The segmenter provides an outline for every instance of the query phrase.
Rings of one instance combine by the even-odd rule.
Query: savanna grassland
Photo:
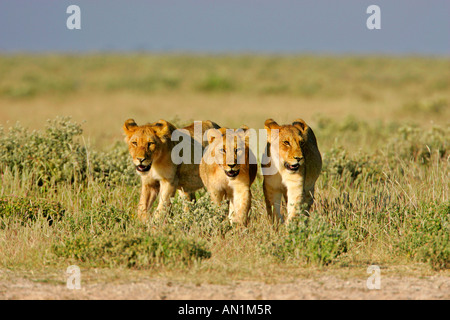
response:
[[[261,56],[155,55],[136,54],[132,55],[14,55],[0,57],[0,280],[0,294],[6,295],[12,284],[25,279],[54,288],[65,288],[65,269],[74,263],[82,269],[84,285],[103,283],[134,283],[144,279],[159,279],[198,284],[228,284],[234,281],[251,281],[273,284],[325,277],[366,280],[368,265],[380,265],[384,277],[438,277],[449,280],[450,248],[449,156],[450,149],[450,59],[434,57],[320,56]],[[133,117],[138,124],[165,119],[181,126],[195,120],[210,119],[223,126],[262,128],[267,117],[284,124],[301,117],[314,129],[323,159],[323,171],[316,185],[316,200],[309,218],[304,217],[287,227],[274,228],[266,218],[261,177],[252,185],[253,201],[248,229],[229,226],[224,207],[213,207],[204,191],[198,191],[196,203],[190,203],[186,213],[181,199],[175,198],[170,215],[145,225],[134,219],[140,188],[122,134],[123,121]]]

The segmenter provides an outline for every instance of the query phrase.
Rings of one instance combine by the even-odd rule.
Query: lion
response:
[[[178,142],[173,140],[172,136],[177,129],[174,125],[164,120],[160,120],[154,123],[138,126],[133,119],[125,120],[123,128],[130,153],[137,172],[140,176],[142,185],[138,210],[138,218],[144,222],[148,220],[151,215],[149,211],[159,193],[159,202],[155,212],[155,217],[159,216],[162,212],[170,207],[170,198],[174,196],[176,189],[184,197],[190,200],[196,190],[204,187],[203,183],[199,175],[199,168],[200,158],[196,164],[191,155],[190,161],[177,164],[172,161],[172,150],[177,146]],[[189,143],[192,148],[200,146],[201,151],[207,146],[202,140],[203,133],[207,130],[213,128],[221,128],[215,123],[209,120],[201,122],[201,135],[199,140],[194,135],[194,123],[176,132],[185,132]]]
[[[305,209],[308,214],[314,200],[314,191],[315,183],[319,176],[322,168],[322,160],[315,136],[311,128],[301,119],[295,120],[292,124],[279,126],[272,118],[265,121],[265,128],[268,132],[266,154],[270,162],[262,166],[264,179],[263,184],[263,190],[268,214],[272,221],[276,221],[284,222],[280,209],[282,196],[284,196],[287,206],[287,217],[286,222],[288,223],[296,216],[300,209]],[[264,169],[273,164],[275,168],[275,174],[265,174]]]
[[[232,223],[246,226],[248,221],[248,213],[250,209],[252,196],[250,188],[255,179],[257,171],[257,164],[256,159],[249,147],[249,132],[247,126],[244,126],[236,131],[224,128],[207,130],[207,139],[209,144],[202,159],[200,166],[200,176],[207,190],[210,194],[213,202],[218,205],[224,200],[229,200],[229,218]]]

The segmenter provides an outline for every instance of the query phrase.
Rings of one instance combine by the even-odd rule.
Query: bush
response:
[[[116,80],[111,80],[105,85],[106,89],[111,91],[126,90],[134,91],[147,92],[151,92],[161,90],[172,90],[178,88],[181,80],[177,78],[173,77],[157,75],[152,74],[141,77],[136,77],[134,74],[133,77],[114,79]]]
[[[437,99],[425,101],[416,101],[408,103],[403,106],[403,111],[407,111],[416,113],[420,112],[421,113],[434,113],[439,114],[447,108],[449,107],[449,105],[448,100],[440,98],[442,99]]]
[[[86,210],[79,214],[66,215],[63,221],[64,227],[72,234],[83,232],[88,233],[93,236],[97,236],[105,233],[120,232],[127,231],[128,227],[135,222],[132,215],[130,215],[127,211],[119,209],[111,205],[103,205],[100,207],[96,207]]]
[[[65,212],[65,210],[60,203],[43,200],[21,197],[4,197],[0,199],[0,218],[1,220],[0,227],[4,227],[8,220],[19,221],[23,224],[29,221],[36,221],[39,217],[43,217],[47,219],[50,225],[55,221],[61,219]]]
[[[1,126],[0,129],[0,173],[7,168],[20,174],[31,171],[33,175],[33,182],[40,186],[57,184],[62,182],[75,183],[86,183],[90,178],[109,184],[125,183],[131,185],[136,184],[137,179],[130,160],[127,149],[125,144],[116,144],[111,149],[104,152],[98,152],[90,151],[86,145],[79,140],[82,133],[81,125],[72,121],[67,117],[58,118],[54,120],[49,120],[46,128],[42,131],[29,132],[18,124],[5,132]]]
[[[450,135],[450,127],[434,126],[427,130],[414,126],[407,125],[399,128],[397,132],[390,140],[388,144],[388,150],[390,157],[396,159],[400,158],[405,160],[418,162],[424,164],[429,164],[433,154],[435,154],[440,158],[446,158],[450,152],[450,143],[448,138]]]
[[[206,193],[194,202],[183,201],[180,197],[174,199],[171,210],[171,216],[167,219],[167,223],[173,226],[175,230],[179,230],[189,234],[204,237],[222,236],[232,229],[230,222],[229,224],[227,206],[224,201],[223,206],[217,206],[212,203],[209,194]]]
[[[379,161],[376,157],[367,155],[360,152],[355,153],[350,156],[346,150],[342,148],[331,148],[330,152],[323,153],[323,166],[322,173],[326,178],[335,177],[346,180],[352,181],[364,179],[379,180],[384,178],[382,174],[382,167]]]
[[[209,92],[226,92],[233,91],[235,88],[234,84],[229,79],[216,75],[210,75],[200,83],[199,82],[198,88],[200,91]]]
[[[450,269],[450,226],[447,226],[447,228],[439,231],[437,234],[430,235],[429,242],[424,245],[419,251],[418,255],[421,261],[428,262],[433,269],[437,270],[446,269]]]
[[[353,146],[375,146],[384,142],[387,137],[394,132],[397,127],[395,123],[385,124],[379,121],[375,122],[368,122],[356,119],[352,116],[347,117],[341,121],[337,121],[331,118],[319,114],[314,117],[317,125],[313,127],[320,146],[325,142],[332,142],[332,145],[340,145],[344,143],[347,146],[355,147]]]
[[[310,218],[302,216],[297,218],[289,224],[283,232],[282,236],[275,242],[269,250],[269,252],[281,260],[298,259],[303,260],[309,263],[320,265],[327,265],[334,261],[340,254],[347,251],[347,243],[345,233],[341,230],[332,226],[320,217],[316,216]]]
[[[81,135],[82,131],[81,126],[72,122],[67,118],[58,118],[55,120],[49,120],[47,125],[44,131],[34,131],[30,133],[18,124],[5,133],[2,127],[0,130],[0,162],[2,165],[0,172],[6,167],[16,170],[21,173],[25,171],[32,171],[38,185],[42,185],[46,183],[57,183],[63,181],[73,182],[82,180],[86,174],[86,148],[74,140],[75,137]]]
[[[52,246],[52,252],[59,257],[73,259],[95,266],[115,267],[119,266],[143,269],[150,268],[160,265],[188,265],[194,262],[210,257],[211,253],[207,249],[204,240],[198,240],[181,228],[179,224],[164,223],[159,225],[155,222],[148,232],[148,227],[136,220],[129,212],[110,205],[103,205],[83,212],[65,216],[60,226],[66,231],[61,234],[58,243]]]
[[[435,269],[446,269],[450,267],[450,242],[449,238],[450,230],[450,202],[439,205],[434,204],[430,205],[423,205],[414,212],[409,213],[410,217],[407,222],[409,225],[405,233],[400,239],[397,244],[397,248],[412,258],[416,260],[427,262]]]
[[[60,244],[53,246],[53,252],[59,257],[76,259],[94,266],[104,266],[113,267],[122,266],[130,268],[149,268],[161,265],[187,265],[200,260],[210,258],[211,254],[206,248],[204,243],[178,234],[170,234],[159,232],[135,235],[121,232],[123,233],[105,234],[98,237],[94,238],[85,234],[80,234],[74,237],[68,237]]]
[[[130,186],[135,185],[140,181],[131,162],[131,157],[129,153],[127,145],[123,142],[116,142],[111,148],[101,152],[92,152],[90,158],[90,166],[92,178],[99,182],[113,185],[117,185],[123,183]]]

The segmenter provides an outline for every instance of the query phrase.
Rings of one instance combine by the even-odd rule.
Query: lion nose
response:
[[[236,164],[228,164],[229,167],[232,168],[236,166]]]
[[[146,159],[143,157],[137,157],[137,160],[141,163]]]
[[[303,160],[303,157],[294,157],[294,159],[295,159],[299,162]]]

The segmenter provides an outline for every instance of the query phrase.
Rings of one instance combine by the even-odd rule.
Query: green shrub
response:
[[[40,186],[57,184],[62,182],[75,183],[84,183],[91,179],[110,184],[125,183],[131,185],[136,184],[137,179],[125,144],[116,144],[109,150],[102,152],[91,151],[81,140],[82,129],[80,124],[73,122],[67,117],[58,117],[53,120],[49,120],[44,130],[30,132],[18,124],[6,131],[0,126],[0,173],[7,168],[18,173],[33,172],[33,182]]]
[[[77,82],[70,79],[56,78],[51,79],[33,75],[25,76],[19,81],[0,88],[0,95],[5,97],[17,99],[26,98],[30,98],[38,95],[47,94],[69,94],[77,91],[79,86]]]
[[[66,215],[60,226],[66,231],[60,235],[60,239],[57,244],[53,245],[52,250],[58,257],[73,259],[95,266],[102,266],[113,267],[120,266],[132,268],[150,268],[160,265],[187,265],[211,256],[204,241],[198,240],[192,236],[192,232],[188,232],[184,229],[180,228],[181,224],[163,223],[152,223],[149,228],[135,219],[129,212],[110,205],[103,205],[82,212]]]
[[[203,237],[222,236],[233,228],[229,223],[227,207],[224,201],[223,206],[217,206],[212,203],[209,194],[206,193],[194,202],[183,201],[180,197],[175,198],[172,204],[171,215],[166,221],[177,230]]]
[[[322,173],[325,179],[336,177],[342,180],[354,181],[364,179],[377,180],[384,179],[382,172],[382,167],[378,159],[374,156],[370,156],[360,152],[354,153],[350,156],[348,151],[343,148],[331,148],[330,151],[323,153],[323,164]]]
[[[116,91],[121,90],[125,90],[145,92],[150,92],[167,89],[168,90],[172,90],[178,88],[180,84],[181,80],[177,78],[166,76],[157,76],[152,74],[141,77],[122,78],[115,80],[109,81],[106,86],[105,86],[107,90]]]
[[[142,234],[136,235],[129,233],[104,234],[95,238],[82,233],[74,237],[68,237],[60,244],[53,246],[53,252],[59,257],[68,258],[77,260],[88,263],[93,266],[123,267],[144,269],[164,265],[188,265],[199,260],[210,258],[211,254],[206,248],[204,242],[195,240],[179,234],[169,234],[165,232],[155,232],[148,234]]]
[[[429,129],[425,129],[415,126],[406,125],[399,128],[397,133],[390,138],[388,145],[389,156],[393,158],[394,160],[399,158],[411,161],[415,161],[424,164],[428,164],[435,153],[440,158],[446,158],[450,152],[450,141],[448,138],[450,135],[450,126],[443,127],[439,126],[434,126]]]
[[[437,234],[430,235],[429,241],[424,246],[419,249],[418,255],[421,261],[428,262],[433,269],[437,270],[446,269],[450,269],[450,226],[447,224],[447,229],[439,230]]]
[[[408,111],[416,113],[418,112],[425,113],[434,113],[439,114],[447,108],[449,107],[449,102],[445,99],[433,99],[435,100],[420,101],[416,101],[405,104],[402,109],[405,111]]]
[[[435,269],[445,269],[450,267],[450,242],[449,238],[450,230],[450,202],[438,205],[434,204],[430,205],[423,205],[416,210],[409,212],[407,222],[409,227],[405,228],[406,233],[401,236],[397,244],[397,248],[412,258],[416,260],[427,262]]]
[[[95,207],[77,214],[66,215],[63,221],[64,226],[70,233],[74,233],[86,232],[93,236],[97,236],[105,233],[120,232],[127,231],[129,226],[133,225],[135,221],[132,216],[127,211],[118,209],[114,206],[106,204],[99,207]]]
[[[130,155],[126,143],[122,142],[117,142],[110,148],[102,152],[91,152],[90,163],[91,174],[93,179],[99,182],[113,185],[124,183],[127,185],[136,185],[140,180],[132,163]]]
[[[36,199],[20,197],[4,197],[0,199],[0,221],[1,219],[0,227],[4,227],[7,221],[19,221],[23,224],[29,221],[36,221],[39,217],[43,217],[47,219],[50,225],[56,220],[60,220],[66,211],[59,202],[51,202],[44,199]]]
[[[314,117],[317,124],[313,126],[320,148],[326,147],[326,149],[338,146],[339,148],[344,147],[349,151],[355,151],[362,150],[368,153],[368,155],[374,154],[374,150],[385,150],[387,142],[392,135],[395,135],[399,127],[397,123],[393,122],[385,123],[381,121],[371,121],[369,122],[357,119],[352,116],[348,116],[342,120],[338,121],[328,117],[319,114]]]
[[[57,119],[49,121],[44,131],[37,131],[29,132],[18,124],[5,133],[2,127],[0,130],[0,163],[2,163],[1,172],[5,166],[20,172],[27,171],[32,171],[37,182],[40,186],[46,183],[57,183],[63,181],[73,182],[82,180],[86,172],[86,148],[73,139],[82,133],[81,126],[70,121],[66,118],[57,118]]]
[[[342,253],[347,251],[347,243],[344,231],[332,226],[320,217],[314,216],[309,218],[302,216],[297,218],[288,225],[285,230],[280,230],[282,233],[281,237],[275,241],[269,251],[273,255],[282,260],[288,260],[297,259],[305,261],[309,263],[320,265],[327,265],[331,263]]]
[[[298,91],[302,96],[309,97],[320,95],[319,94],[322,88],[322,84],[319,82],[306,82],[299,85],[298,90]]]
[[[227,92],[235,90],[235,86],[232,81],[231,81],[227,78],[216,75],[210,75],[200,83],[197,86],[200,91],[209,92]]]

